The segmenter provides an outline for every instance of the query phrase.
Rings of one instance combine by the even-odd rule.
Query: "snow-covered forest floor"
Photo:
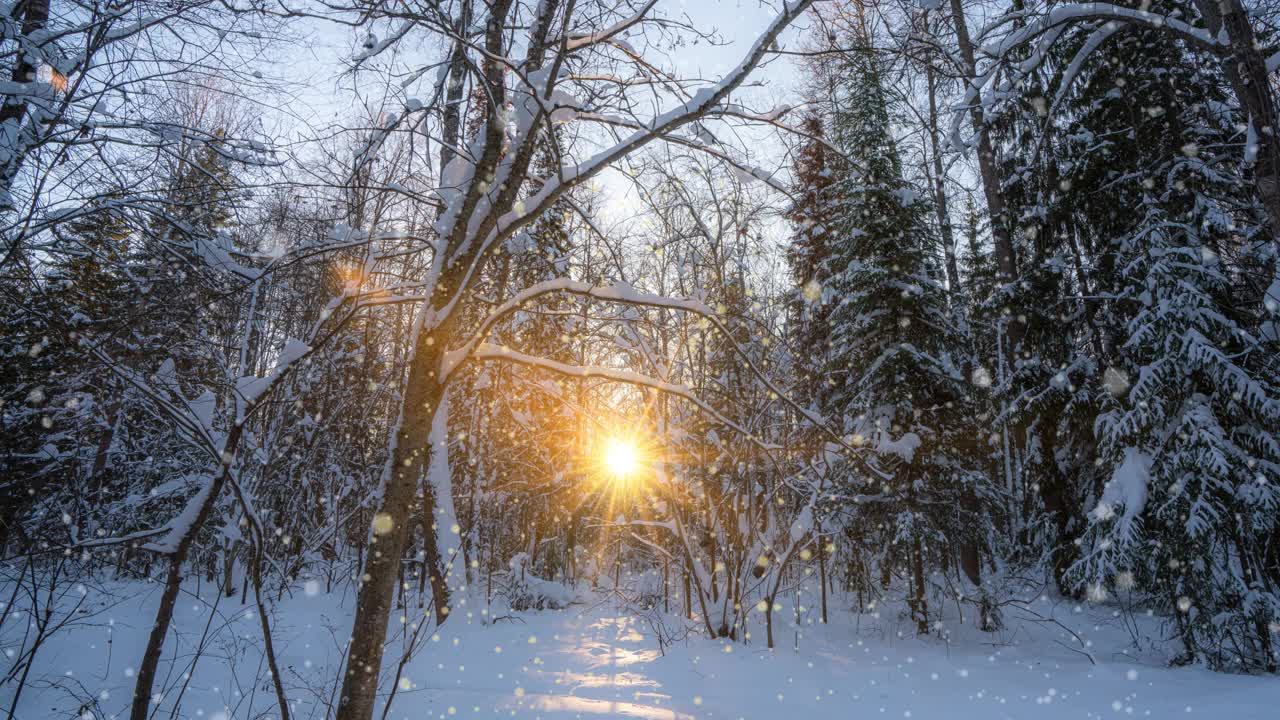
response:
[[[1012,718],[1206,717],[1244,720],[1271,718],[1280,704],[1280,685],[1271,678],[1214,673],[1198,667],[1169,668],[1159,618],[1129,618],[1112,606],[1081,605],[1048,597],[1005,608],[1005,630],[992,634],[975,632],[969,624],[940,628],[939,637],[916,638],[911,622],[895,609],[855,614],[833,598],[830,624],[820,626],[816,609],[804,609],[797,626],[792,602],[777,613],[778,650],[769,653],[760,642],[708,641],[693,634],[660,648],[653,620],[669,634],[682,635],[678,616],[637,614],[609,594],[584,594],[567,610],[515,613],[492,607],[497,623],[481,622],[486,612],[473,596],[437,634],[423,635],[397,681],[394,677],[404,638],[397,633],[389,646],[381,687],[397,691],[385,720],[440,718],[760,718]],[[112,718],[127,713],[135,663],[141,654],[161,585],[118,582],[82,595],[74,588],[64,598],[63,610],[82,600],[77,624],[66,626],[42,647],[14,718]],[[165,690],[153,718],[273,718],[276,709],[253,603],[218,596],[207,583],[198,596],[194,583],[185,589],[157,684]],[[333,694],[353,599],[304,582],[279,603],[271,621],[295,718],[323,717]],[[11,614],[0,638],[9,649],[25,629]],[[11,684],[0,693],[5,709],[13,701]]]

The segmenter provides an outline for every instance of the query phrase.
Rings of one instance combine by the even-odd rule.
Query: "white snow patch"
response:
[[[1104,489],[1103,495],[1098,504],[1090,514],[1095,521],[1105,521],[1119,516],[1117,529],[1121,538],[1129,537],[1134,521],[1142,512],[1147,501],[1152,459],[1148,454],[1135,448],[1126,448],[1123,453],[1123,459]]]

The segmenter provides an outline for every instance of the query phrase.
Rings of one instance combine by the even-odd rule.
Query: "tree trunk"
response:
[[[912,540],[911,561],[914,587],[913,591],[912,612],[917,625],[918,634],[925,634],[929,631],[927,598],[925,586],[925,577],[923,565],[923,554],[920,540],[917,534]]]
[[[99,440],[89,478],[97,481],[106,468],[109,457],[109,453],[116,431],[122,406],[121,402],[117,401],[110,404],[106,410],[107,426]]]
[[[466,72],[468,68],[466,54],[466,44],[460,39],[455,44],[449,60],[449,76],[442,125],[442,134],[443,140],[440,155],[440,174],[443,178],[445,169],[456,154],[462,139],[462,115]],[[465,38],[472,21],[472,0],[464,0],[460,11],[455,30],[458,38]]]
[[[273,639],[266,608],[261,596],[262,582],[262,558],[265,551],[263,546],[264,538],[259,534],[255,542],[252,569],[255,598],[260,622],[260,629],[263,635],[263,647],[281,715],[281,720],[290,720],[289,707],[274,649]]]
[[[224,542],[223,547],[223,592],[225,597],[233,597],[235,593],[233,585],[234,581],[234,548],[232,544],[228,542]]]
[[[22,35],[29,39],[35,33],[43,29],[48,22],[50,11],[50,0],[22,0],[19,4],[19,8],[15,8],[14,15],[22,12]],[[7,96],[0,110],[0,125],[14,121],[20,125],[25,115],[28,102],[23,95],[12,94]],[[20,50],[15,53],[15,63],[10,77],[14,83],[23,84],[33,82],[36,78],[37,68],[29,62],[30,53]],[[16,127],[12,135],[17,136]]]
[[[1079,594],[1072,586],[1068,577],[1068,572],[1078,556],[1075,533],[1072,524],[1072,513],[1067,486],[1068,481],[1062,475],[1058,468],[1056,458],[1057,445],[1054,430],[1056,413],[1046,419],[1055,421],[1045,423],[1045,429],[1039,434],[1043,457],[1042,464],[1045,468],[1040,484],[1041,495],[1045,511],[1053,522],[1056,533],[1053,550],[1052,571],[1056,586],[1061,594],[1067,597],[1077,598]]]
[[[13,155],[5,160],[3,171],[0,176],[0,211],[14,208],[9,193],[30,148],[22,149],[22,130],[30,102],[26,94],[12,93],[6,95],[0,110],[0,132],[13,142]],[[21,0],[11,13],[15,19],[20,11],[22,15],[21,35],[29,40],[36,34],[45,29],[50,16],[50,0]],[[33,55],[20,46],[15,53],[14,64],[11,73],[11,81],[16,84],[32,83],[37,78],[37,68],[28,61]],[[16,242],[0,262],[3,266],[16,255]],[[44,43],[50,42],[47,38]]]
[[[1231,59],[1221,64],[1241,107],[1247,112],[1259,145],[1254,173],[1255,189],[1269,217],[1273,244],[1280,250],[1280,138],[1277,111],[1266,63],[1245,9],[1239,0],[1196,0],[1195,4],[1213,34],[1218,37],[1224,29],[1230,42]]]
[[[131,720],[147,720],[155,678],[165,639],[172,621],[173,614],[182,579],[182,571],[197,533],[211,513],[230,471],[229,466],[224,464],[220,472],[211,479],[207,494],[201,503],[195,517],[186,531],[179,539],[170,557],[165,586],[139,669],[135,686],[130,716]],[[237,444],[242,426],[236,425],[224,446],[233,448]]]
[[[434,492],[428,477],[424,475],[424,479],[421,496],[421,514],[420,518],[424,552],[423,571],[430,583],[435,618],[437,625],[443,624],[448,615],[449,593],[437,537],[438,525],[435,520]]]
[[[348,656],[348,662],[335,720],[369,720],[373,714],[386,631],[414,496],[430,453],[429,437],[436,409],[443,396],[443,387],[439,380],[441,361],[453,323],[447,321],[433,332],[423,328],[415,339],[415,350],[402,400],[400,423],[394,437],[394,445],[384,469],[385,489],[380,508],[373,520],[373,534],[358,595]],[[427,532],[423,540],[429,547],[435,532]]]
[[[564,572],[567,582],[572,586],[576,586],[577,578],[576,555],[577,542],[576,538],[578,517],[578,510],[574,509],[569,514],[566,533],[566,552]]]
[[[827,582],[827,569],[826,565],[827,543],[819,534],[819,546],[818,550],[819,560],[820,587],[821,599],[821,622],[826,625],[828,621]]]
[[[771,650],[774,649],[773,618],[773,608],[774,602],[773,597],[766,597],[767,608],[765,607],[767,648]]]
[[[926,68],[929,108],[929,127],[936,212],[943,245],[949,294],[953,307],[956,306],[956,294],[960,292],[960,283],[956,253],[956,244],[950,218],[945,185],[945,171],[942,159],[941,144],[939,134],[936,95],[936,81],[934,69],[931,64]]]
[[[982,584],[981,569],[981,559],[978,543],[968,536],[962,540],[959,552],[959,564],[967,579],[976,587],[980,588]],[[965,488],[961,498],[961,507],[966,515],[961,526],[967,527],[976,532],[976,528],[981,527],[976,521],[978,506],[978,500],[971,488]]]
[[[989,130],[986,126],[980,94],[970,106],[971,121],[978,140],[978,165],[991,226],[991,233],[1001,282],[1006,285],[1018,279],[1016,257],[1009,225],[1010,221],[1000,186],[1000,178]],[[964,68],[965,80],[972,85],[977,74],[974,48],[967,29],[967,23],[960,0],[950,0],[957,42]],[[1009,320],[1008,331],[1007,357],[1013,358],[1025,332],[1025,323],[1015,312]]]
[[[669,613],[669,559],[664,558],[663,567],[663,613]]]
[[[686,619],[692,619],[691,587],[690,576],[690,571],[688,562],[686,561],[685,566],[685,570],[683,574],[683,588],[685,615]]]

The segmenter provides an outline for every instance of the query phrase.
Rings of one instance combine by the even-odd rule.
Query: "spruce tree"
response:
[[[1090,384],[1101,413],[1095,423],[1098,475],[1084,501],[1090,527],[1074,577],[1098,597],[1115,591],[1135,595],[1170,615],[1184,648],[1180,661],[1204,660],[1217,669],[1275,670],[1278,658],[1271,626],[1280,618],[1280,578],[1267,571],[1266,549],[1273,541],[1280,498],[1274,486],[1280,470],[1275,428],[1280,426],[1280,392],[1272,350],[1258,333],[1261,311],[1237,279],[1264,233],[1248,202],[1236,126],[1242,120],[1222,90],[1227,86],[1191,54],[1167,42],[1157,31],[1133,30],[1116,39],[1105,57],[1084,76],[1077,105],[1094,136],[1112,137],[1100,151],[1096,139],[1072,138],[1063,146],[1073,161],[1073,181],[1061,202],[1073,214],[1079,240],[1094,257],[1093,290],[1111,299],[1090,316],[1103,348]],[[1106,184],[1110,198],[1103,202],[1087,189]],[[1167,2],[1163,10],[1190,9],[1182,3]]]
[[[907,570],[911,613],[920,633],[929,631],[928,579],[935,569],[952,567],[950,552],[962,544],[981,540],[970,535],[987,526],[980,504],[965,500],[986,494],[987,480],[975,470],[964,422],[970,400],[969,387],[952,352],[965,346],[936,269],[929,266],[937,241],[930,230],[928,205],[906,180],[891,128],[890,105],[882,84],[882,67],[864,30],[850,37],[852,48],[842,56],[841,83],[834,98],[830,137],[854,164],[847,174],[837,179],[840,202],[834,218],[827,290],[834,298],[830,316],[833,367],[839,370],[831,401],[844,415],[845,427],[854,443],[871,450],[884,476],[860,478],[877,499],[860,507],[859,517],[881,531],[883,580],[895,566]]]
[[[831,274],[830,261],[834,220],[841,214],[839,188],[835,178],[848,174],[839,155],[828,146],[823,119],[818,113],[811,113],[803,120],[802,127],[807,137],[798,152],[794,165],[793,195],[796,199],[788,213],[793,233],[786,254],[796,289],[788,306],[789,340],[795,351],[799,396],[812,399],[815,411],[824,416],[830,409],[828,388],[833,379],[829,359],[831,340],[830,314],[833,298],[827,290]]]
[[[1171,214],[1156,197],[1148,200],[1142,228],[1121,247],[1127,251],[1125,298],[1135,305],[1117,365],[1106,369],[1106,412],[1098,418],[1102,464],[1111,474],[1091,515],[1090,554],[1079,563],[1097,597],[1111,589],[1134,592],[1172,615],[1184,647],[1183,662],[1204,659],[1217,669],[1274,671],[1279,660],[1271,629],[1280,618],[1280,588],[1266,570],[1265,552],[1280,508],[1280,448],[1276,445],[1275,428],[1280,427],[1280,386],[1260,355],[1259,341],[1224,309],[1223,296],[1228,285],[1220,259],[1207,242],[1217,227]]]
[[[1083,65],[1071,63],[1093,34],[1089,28],[1068,28],[1036,74],[1023,78],[998,121],[1005,148],[1006,195],[1018,223],[1021,285],[1005,289],[1011,306],[1026,317],[1026,332],[998,397],[1006,415],[1027,431],[1020,448],[1022,482],[1037,489],[1048,532],[1039,537],[1032,522],[1024,538],[1047,550],[1060,591],[1100,598],[1119,591],[1168,612],[1185,647],[1183,658],[1231,669],[1274,669],[1276,659],[1271,632],[1280,580],[1265,560],[1276,535],[1275,458],[1276,371],[1255,298],[1259,293],[1240,277],[1259,265],[1260,214],[1249,208],[1241,115],[1227,94],[1230,83],[1188,49],[1169,42],[1159,29],[1125,26]],[[1163,0],[1150,8],[1162,14],[1195,16],[1191,3]],[[1079,70],[1069,85],[1066,68]]]

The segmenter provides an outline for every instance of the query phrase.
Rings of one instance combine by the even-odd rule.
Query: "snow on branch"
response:
[[[1090,36],[1077,52],[1063,73],[1051,110],[1057,110],[1065,98],[1088,57],[1095,51],[1108,39],[1122,28],[1121,23],[1107,22]]]
[[[1115,535],[1124,543],[1134,542],[1139,536],[1140,518],[1147,502],[1151,471],[1152,457],[1138,448],[1124,448],[1122,462],[1115,470],[1104,488],[1103,495],[1089,515],[1094,522],[1103,522],[1115,519],[1117,527]]]
[[[159,540],[143,545],[144,549],[161,554],[171,554],[176,552],[179,544],[191,531],[206,504],[211,501],[211,496],[217,488],[212,479],[208,479],[188,501],[181,513],[170,520],[164,527],[164,537]]]
[[[1030,22],[991,45],[982,47],[982,52],[998,59],[1006,56],[1014,49],[1058,26],[1082,21],[1103,20],[1145,25],[1152,28],[1167,30],[1194,44],[1213,50],[1227,47],[1226,43],[1212,35],[1207,29],[1196,27],[1184,21],[1166,14],[1124,7],[1108,3],[1071,3],[1052,8],[1044,15]]]
[[[408,34],[408,33],[416,24],[415,19],[407,19],[385,39],[380,40],[371,33],[366,39],[363,48],[353,56],[353,62],[358,68],[366,61],[381,54]]]
[[[649,0],[641,9],[631,16],[601,30],[588,34],[570,35],[563,39],[568,50],[573,50],[609,42],[624,42],[617,38],[631,28],[639,24],[656,4],[657,0]]]
[[[484,247],[490,247],[538,217],[571,188],[584,182],[619,160],[651,142],[699,118],[721,103],[746,80],[768,53],[781,33],[812,4],[815,0],[794,0],[785,4],[783,10],[760,35],[735,69],[730,72],[717,84],[700,90],[688,101],[659,115],[636,129],[631,135],[579,164],[565,169],[560,177],[544,184],[539,191],[523,203],[500,216],[485,238]],[[454,262],[468,248],[460,247],[449,260]]]
[[[236,414],[238,422],[242,422],[248,410],[254,406],[264,394],[288,373],[292,365],[306,357],[312,349],[304,342],[290,338],[280,352],[276,365],[265,377],[247,376],[239,378],[236,382],[237,407]]]

